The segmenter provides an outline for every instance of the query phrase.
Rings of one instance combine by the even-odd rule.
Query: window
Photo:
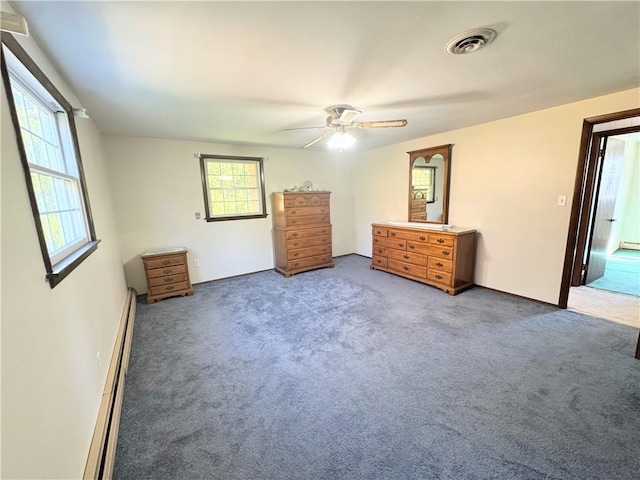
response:
[[[433,203],[434,201],[435,167],[415,166],[412,173],[412,187],[414,194],[414,198],[418,198],[415,196],[420,194],[420,198],[426,199],[428,203]]]
[[[216,221],[255,218],[263,218],[267,217],[265,201],[263,163],[263,158],[251,157],[208,155],[200,154],[200,160],[201,172],[205,203],[206,221]]]
[[[49,283],[52,288],[71,272],[83,260],[98,247],[89,207],[71,106],[11,36],[2,33],[2,74],[25,174],[32,209]]]

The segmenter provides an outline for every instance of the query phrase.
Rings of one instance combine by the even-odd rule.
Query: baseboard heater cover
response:
[[[640,242],[633,242],[621,241],[620,244],[619,248],[621,249],[625,249],[640,250]]]
[[[86,480],[111,479],[113,471],[124,388],[131,348],[136,307],[136,291],[130,288],[127,293],[120,323],[108,371],[100,407],[83,477]]]

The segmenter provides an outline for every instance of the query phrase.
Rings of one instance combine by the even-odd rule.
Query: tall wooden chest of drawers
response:
[[[330,192],[273,192],[272,197],[274,247],[275,251],[275,269],[287,277],[300,272],[325,267],[333,267],[332,252],[332,235],[330,219]]]
[[[151,304],[161,299],[173,296],[186,295],[193,295],[193,291],[189,275],[187,259],[187,250],[183,248],[161,250],[144,252],[141,256],[144,266],[147,284],[147,303]]]
[[[455,295],[464,289],[473,286],[474,280],[476,249],[476,231],[454,228],[447,230],[432,230],[415,227],[402,227],[389,224],[372,224],[372,260],[371,269],[381,270],[434,286],[443,290],[451,295]]]

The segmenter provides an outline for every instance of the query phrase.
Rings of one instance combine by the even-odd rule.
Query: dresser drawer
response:
[[[454,249],[451,247],[442,246],[438,246],[431,244],[426,244],[413,242],[409,241],[407,244],[407,251],[412,252],[424,254],[429,256],[433,256],[446,259],[453,260],[454,253]]]
[[[149,286],[153,287],[157,286],[166,285],[174,283],[182,282],[186,281],[186,273],[181,274],[162,276],[149,279]]]
[[[330,214],[330,206],[313,206],[311,207],[294,207],[285,209],[285,216],[290,217],[310,215]]]
[[[145,262],[146,268],[150,269],[163,267],[175,265],[184,265],[184,255],[173,255],[169,256],[164,256],[160,258],[154,259],[146,259]]]
[[[407,274],[422,278],[427,278],[427,268],[423,266],[419,266],[406,263],[395,260],[389,259],[388,262],[388,268],[399,272],[405,274]]]
[[[302,268],[307,268],[327,264],[332,262],[332,254],[325,254],[321,255],[293,260],[287,262],[287,270],[294,270]]]
[[[381,246],[388,247],[393,249],[397,249],[406,250],[407,241],[400,239],[395,239],[387,237],[381,237],[373,236],[373,242],[374,248],[377,246]]]
[[[331,245],[331,235],[325,235],[323,236],[311,237],[291,240],[287,241],[287,248],[290,250],[308,247],[327,245]]]
[[[419,254],[396,250],[390,249],[388,252],[388,258],[403,262],[410,263],[416,265],[423,266],[427,266],[427,256]]]
[[[319,255],[327,254],[331,254],[331,244],[326,246],[318,246],[293,250],[288,250],[288,260],[292,260]]]
[[[374,236],[378,236],[387,237],[388,235],[388,229],[384,228],[377,227],[373,227],[372,232],[372,233]]]
[[[159,295],[167,293],[178,292],[184,290],[190,289],[189,283],[185,281],[183,282],[173,283],[168,285],[164,285],[155,287],[151,287],[150,292],[152,296]]]
[[[380,267],[387,268],[388,262],[387,258],[375,255],[373,255],[372,260],[372,265],[378,266]]]
[[[429,242],[433,244],[445,246],[450,246],[450,247],[454,246],[454,239],[453,237],[448,235],[430,234],[429,238]]]
[[[437,270],[445,272],[452,272],[453,261],[437,257],[428,257],[428,268],[433,270]]]
[[[388,248],[375,245],[373,247],[373,255],[379,256],[382,257],[387,257],[387,249]]]
[[[441,271],[429,269],[427,272],[427,278],[432,281],[446,284],[451,285],[452,274]]]
[[[330,204],[329,194],[301,194],[299,195],[286,195],[284,202],[284,208],[297,207],[327,206]]]
[[[179,274],[180,273],[186,272],[186,265],[182,264],[183,265],[175,265],[168,267],[152,269],[148,270],[147,274],[150,279],[163,276]]]
[[[427,243],[429,240],[429,234],[422,232],[417,232],[398,230],[389,230],[389,237],[395,238],[399,238],[416,242],[421,243]]]
[[[325,223],[329,223],[330,219],[329,214],[325,214],[321,215],[311,215],[296,217],[285,217],[286,221],[286,225],[291,226],[311,224]]]
[[[310,228],[295,230],[290,230],[286,232],[286,239],[288,240],[305,238],[331,234],[331,226],[326,226],[324,227],[320,227]]]

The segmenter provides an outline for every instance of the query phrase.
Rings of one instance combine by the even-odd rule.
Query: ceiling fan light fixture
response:
[[[351,133],[345,130],[337,130],[332,133],[328,141],[329,148],[336,150],[341,151],[345,150],[353,146],[356,142],[356,137]]]
[[[448,53],[455,55],[460,55],[474,52],[484,47],[493,41],[497,35],[497,31],[487,28],[477,28],[462,33],[453,38],[446,44],[445,49]]]

